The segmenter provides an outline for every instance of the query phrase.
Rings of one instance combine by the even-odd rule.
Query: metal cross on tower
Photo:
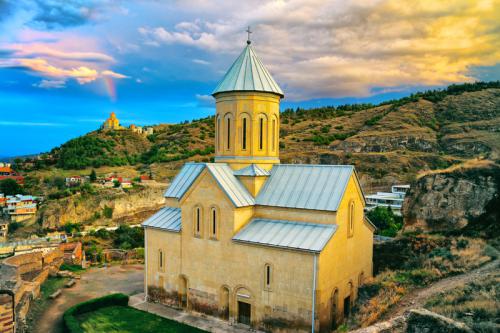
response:
[[[251,44],[250,35],[252,32],[250,29],[250,26],[248,26],[247,30],[244,31],[246,31],[248,35],[247,40],[247,44]]]

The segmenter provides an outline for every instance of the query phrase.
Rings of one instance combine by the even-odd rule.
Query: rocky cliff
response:
[[[500,166],[491,163],[475,167],[459,168],[447,171],[431,173],[418,179],[405,200],[403,213],[405,221],[405,230],[443,231],[471,229],[473,227],[478,230],[495,230],[494,225],[498,223],[499,210],[498,201],[500,194]]]
[[[145,213],[146,214],[158,209],[164,203],[163,193],[166,187],[162,186],[151,186],[134,189],[126,192],[120,189],[110,189],[102,190],[92,195],[84,195],[77,194],[63,199],[50,201],[40,209],[39,221],[40,219],[43,228],[53,228],[70,222],[75,223],[105,225],[111,222],[127,222],[131,223],[140,222],[140,216]],[[106,217],[105,208],[109,211],[112,210],[112,218]]]

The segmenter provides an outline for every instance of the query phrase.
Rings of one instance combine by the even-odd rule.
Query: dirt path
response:
[[[50,304],[41,315],[39,321],[34,328],[34,333],[57,333],[62,332],[62,315],[69,307],[92,298],[99,297],[107,294],[120,292],[126,294],[133,295],[144,291],[143,282],[143,265],[117,265],[113,266],[100,268],[92,268],[83,274],[74,287],[62,290],[62,295]]]
[[[401,315],[408,310],[424,306],[427,300],[431,297],[439,293],[445,292],[483,277],[487,274],[498,270],[500,265],[500,258],[498,258],[480,267],[466,273],[442,279],[424,288],[415,290],[404,296],[400,302],[393,308],[386,313],[380,320],[381,321]]]

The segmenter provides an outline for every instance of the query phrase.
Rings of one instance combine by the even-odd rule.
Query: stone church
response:
[[[147,299],[222,318],[230,322],[268,330],[330,332],[349,314],[364,279],[372,276],[372,254],[374,226],[364,217],[364,196],[354,167],[350,165],[323,165],[279,164],[280,101],[285,95],[263,64],[249,42],[212,94],[216,98],[215,135],[215,163],[186,163],[164,194],[167,204],[142,224],[145,230],[145,287]]]

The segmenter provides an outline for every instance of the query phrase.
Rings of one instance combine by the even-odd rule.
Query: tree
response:
[[[372,210],[367,212],[367,216],[375,225],[378,228],[377,233],[384,236],[392,237],[396,236],[397,232],[402,228],[402,217],[395,215],[390,207],[377,207]]]
[[[93,168],[89,176],[91,182],[95,182],[97,179],[96,171]]]
[[[0,181],[0,193],[2,193],[6,195],[11,195],[22,194],[23,192],[22,188],[20,186],[16,181],[16,180],[9,178],[5,179]]]

